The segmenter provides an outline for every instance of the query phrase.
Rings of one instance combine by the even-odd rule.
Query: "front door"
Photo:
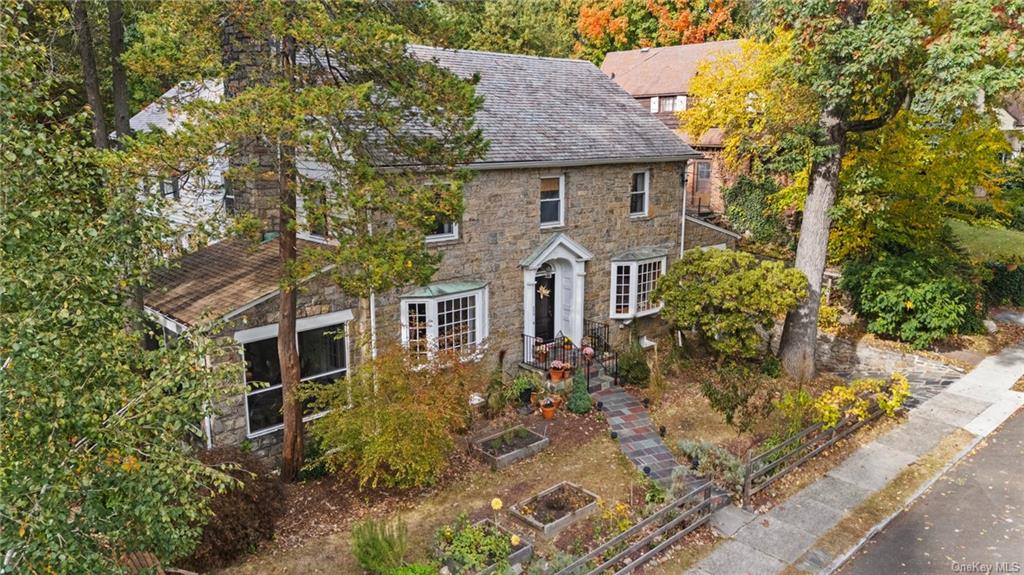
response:
[[[534,334],[537,339],[547,342],[553,340],[555,333],[555,277],[552,273],[545,275],[537,275],[536,279],[535,302],[535,317]]]

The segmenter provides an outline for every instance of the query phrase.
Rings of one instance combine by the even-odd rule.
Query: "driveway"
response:
[[[839,572],[843,575],[927,575],[949,573],[1024,573],[1024,410],[1019,410],[971,454],[946,473],[921,497],[864,546]]]

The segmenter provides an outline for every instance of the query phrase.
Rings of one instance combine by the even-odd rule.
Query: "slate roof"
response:
[[[696,75],[700,62],[725,54],[736,53],[740,51],[739,39],[695,44],[641,49],[608,53],[601,66],[601,70],[610,77],[627,92],[634,97],[689,94],[690,80]]]
[[[240,307],[277,291],[281,275],[278,257],[278,241],[267,241],[254,246],[252,242],[240,239],[228,239],[205,247],[178,259],[174,267],[156,272],[153,278],[154,287],[144,297],[147,306],[182,324],[194,325],[201,320],[219,318]],[[309,243],[299,240],[300,249]]]
[[[485,99],[475,121],[490,142],[490,148],[485,158],[473,166],[483,168],[515,163],[575,164],[682,160],[700,156],[649,113],[639,108],[631,96],[610,80],[595,66],[588,61],[437,48],[413,45],[408,48],[414,57],[427,61],[432,61],[465,79],[479,73],[480,79],[475,91]]]

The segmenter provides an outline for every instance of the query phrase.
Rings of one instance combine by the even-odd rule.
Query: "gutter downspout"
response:
[[[688,174],[689,160],[683,160],[683,168],[680,177],[680,181],[682,189],[681,231],[680,240],[680,257],[682,257],[685,251],[686,218],[687,202],[687,178]]]

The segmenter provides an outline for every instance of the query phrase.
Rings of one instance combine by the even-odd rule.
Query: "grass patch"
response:
[[[958,220],[950,220],[948,224],[959,242],[968,253],[974,258],[982,261],[1007,263],[1020,262],[1024,261],[1024,232],[1002,229],[973,226]]]
[[[970,443],[974,436],[965,430],[958,429],[945,438],[933,449],[901,473],[881,490],[875,493],[850,512],[830,531],[817,540],[812,550],[820,550],[834,557],[844,554],[852,548],[876,525],[908,503],[908,499],[918,491],[925,482],[933,477]],[[804,573],[791,565],[784,573],[793,574]]]

